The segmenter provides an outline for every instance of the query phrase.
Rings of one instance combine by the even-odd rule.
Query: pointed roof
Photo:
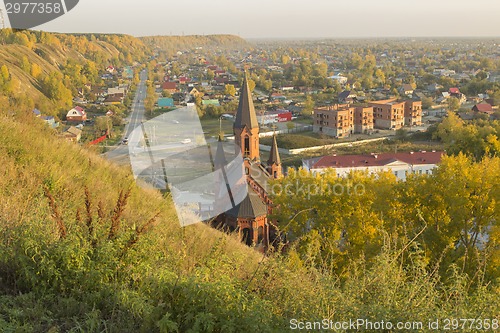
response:
[[[259,127],[254,106],[252,98],[252,94],[249,87],[247,75],[245,71],[244,81],[242,87],[240,91],[240,96],[238,109],[236,114],[236,118],[234,124],[234,128],[242,128],[246,127],[249,129],[257,128]]]
[[[255,218],[261,216],[267,215],[267,206],[259,197],[248,184],[248,194],[243,201],[228,211],[227,210],[227,215],[239,218]]]
[[[270,155],[268,161],[268,165],[277,164],[275,165],[280,165],[281,163],[280,157],[278,149],[277,140],[276,135],[273,135],[273,142],[271,148]]]

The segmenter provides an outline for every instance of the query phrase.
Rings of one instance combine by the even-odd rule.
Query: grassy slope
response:
[[[0,327],[7,324],[31,327],[38,332],[54,327],[63,330],[85,324],[89,316],[96,316],[100,328],[106,321],[111,331],[136,330],[144,326],[146,331],[157,324],[168,312],[179,325],[195,325],[198,312],[217,317],[214,321],[238,327],[248,326],[263,331],[281,323],[270,321],[284,311],[270,300],[261,299],[257,293],[245,291],[247,284],[252,291],[255,286],[249,281],[262,256],[231,238],[202,224],[180,230],[170,201],[158,193],[137,188],[128,170],[113,165],[77,146],[60,141],[40,125],[28,119],[19,122],[0,116],[0,250],[0,294],[12,295],[0,298]],[[120,191],[131,189],[130,199],[121,217],[120,231],[115,241],[107,239]],[[86,223],[85,188],[89,189],[92,206],[91,213],[97,245],[93,248]],[[60,231],[44,189],[55,199],[60,218],[67,229],[67,236],[60,239]],[[127,249],[126,245],[133,234],[134,226],[143,227],[158,213],[156,220],[139,238],[138,242]],[[105,215],[99,220],[96,207],[100,201]],[[305,290],[301,298],[307,293],[312,298],[314,289],[311,282],[311,290]],[[294,279],[294,274],[281,276],[279,280]],[[11,309],[34,308],[28,312],[16,312]],[[60,307],[60,302],[68,302],[68,309]],[[294,313],[296,305],[291,304],[286,307]],[[173,300],[169,299],[174,292],[180,293]],[[181,318],[191,313],[191,318]]]

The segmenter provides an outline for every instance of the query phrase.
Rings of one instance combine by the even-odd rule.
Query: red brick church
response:
[[[233,128],[237,153],[240,149],[243,157],[248,189],[248,194],[244,200],[217,218],[218,224],[231,231],[237,231],[242,241],[249,245],[253,245],[265,249],[274,238],[274,229],[268,218],[272,211],[272,203],[266,190],[268,181],[282,177],[282,167],[275,135],[273,138],[273,142],[269,157],[266,164],[262,163],[260,159],[259,138],[259,126],[246,74],[240,93],[239,104]],[[224,152],[220,143],[216,155],[216,161],[225,162]]]

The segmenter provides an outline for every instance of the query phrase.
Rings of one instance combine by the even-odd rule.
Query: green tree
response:
[[[307,95],[306,100],[304,103],[304,106],[302,111],[303,115],[307,116],[311,116],[313,113],[315,104],[314,101],[310,95]]]
[[[229,84],[227,84],[226,83],[225,88],[224,94],[226,95],[235,96],[236,94],[236,90],[234,86],[235,85]]]
[[[447,101],[448,110],[453,112],[458,110],[460,107],[460,102],[458,99],[458,98],[451,96],[453,97],[449,97]]]
[[[256,86],[256,84],[254,80],[250,79],[248,79],[248,85],[251,92],[253,92]]]
[[[21,60],[20,68],[21,68],[24,72],[29,73],[31,72],[31,65],[29,61],[27,56],[24,55]]]
[[[215,75],[214,71],[213,71],[209,69],[208,68],[206,75],[206,77],[208,81],[212,81],[214,79]]]
[[[427,109],[431,108],[434,103],[433,102],[432,98],[428,97],[423,97],[422,100],[422,107],[423,109]]]

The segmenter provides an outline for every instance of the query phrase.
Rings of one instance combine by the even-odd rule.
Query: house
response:
[[[111,88],[108,88],[107,91],[107,95],[115,95],[120,94],[123,98],[126,94],[126,88],[124,87],[115,87]]]
[[[190,79],[184,76],[182,76],[178,78],[179,84],[186,84],[191,81]]]
[[[228,83],[229,79],[226,77],[215,77],[214,79],[217,85],[226,85],[224,84]]]
[[[272,101],[279,101],[284,102],[282,101],[286,100],[286,96],[283,95],[279,93],[274,92],[269,96],[269,100]]]
[[[434,84],[429,84],[426,88],[427,91],[432,92],[436,92],[443,88],[444,87],[436,83],[432,83]]]
[[[111,74],[117,73],[116,72],[116,68],[114,66],[110,65],[106,68],[106,72],[110,73]]]
[[[209,99],[205,100],[202,100],[202,105],[205,106],[209,105],[220,106],[220,103],[218,99]]]
[[[340,75],[333,75],[328,78],[334,81],[338,81],[337,82],[342,85],[347,83],[348,79],[347,77]]]
[[[343,103],[350,102],[354,101],[356,99],[356,95],[353,91],[347,90],[345,90],[338,95],[338,99],[339,103]]]
[[[400,89],[401,94],[406,96],[411,95],[413,94],[414,90],[411,84],[403,84],[401,88]]]
[[[77,106],[70,110],[69,110],[66,116],[66,120],[70,122],[82,122],[86,120],[87,120],[87,115],[84,109],[78,106]]]
[[[178,91],[177,87],[177,83],[176,82],[168,81],[167,82],[163,82],[162,87],[162,89],[168,91],[170,93],[174,93]]]
[[[72,126],[67,129],[67,130],[63,132],[62,136],[67,140],[73,142],[79,142],[81,138],[82,130],[79,129],[73,126]]]
[[[133,79],[134,75],[134,73],[133,69],[129,66],[125,67],[122,73],[122,77],[126,79]]]
[[[493,106],[487,103],[480,103],[473,106],[472,111],[483,113],[490,115],[494,113]]]
[[[123,97],[122,97],[118,94],[113,94],[115,95],[110,95],[106,96],[103,102],[104,105],[117,105],[122,104]]]
[[[59,127],[59,122],[56,122],[54,117],[52,116],[41,116],[40,119],[42,119],[48,126],[52,128],[56,128]]]
[[[192,87],[188,89],[188,91],[189,95],[194,96],[192,97],[202,96],[205,94],[199,91],[199,90],[194,87]]]
[[[391,171],[399,179],[404,181],[409,174],[431,174],[436,167],[440,162],[445,153],[441,151],[434,151],[430,152],[423,151],[419,152],[386,153],[376,154],[346,155],[331,155],[313,159],[303,160],[303,168],[314,173],[322,173],[329,169],[334,169],[338,177],[344,177],[354,171],[366,171],[370,173],[375,173],[385,171]]]
[[[172,107],[174,106],[174,102],[173,98],[159,98],[157,103],[160,108]]]

